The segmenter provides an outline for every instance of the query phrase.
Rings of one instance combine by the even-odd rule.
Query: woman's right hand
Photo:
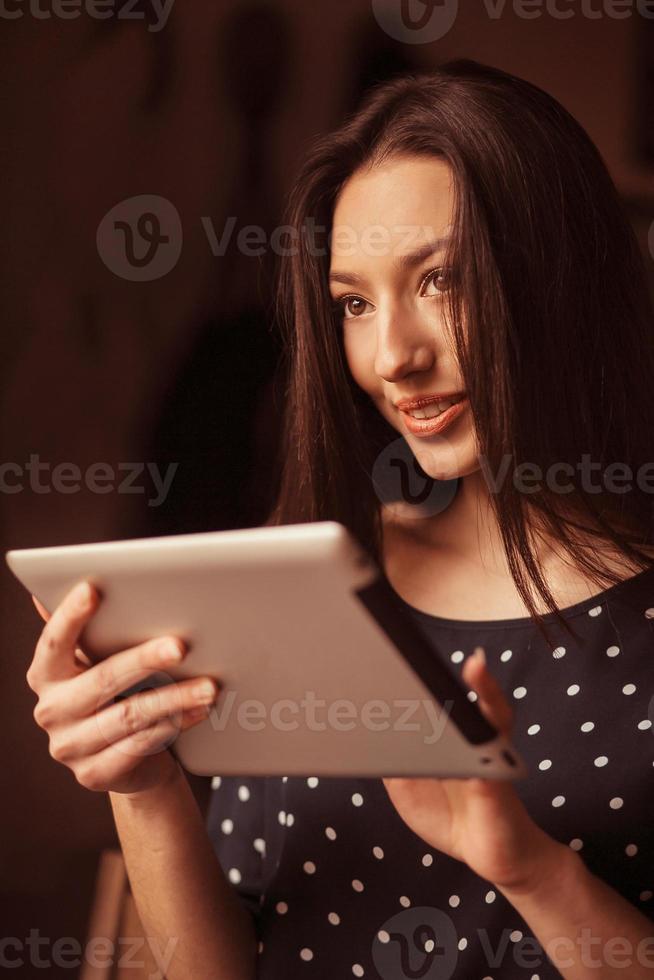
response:
[[[39,696],[34,711],[35,722],[49,734],[49,755],[72,770],[78,782],[89,790],[131,794],[140,793],[164,782],[179,771],[177,761],[167,748],[179,732],[205,719],[220,690],[216,680],[210,677],[187,679],[150,690],[138,692],[112,704],[117,695],[150,675],[179,663],[187,651],[177,637],[159,637],[115,654],[93,665],[76,645],[82,630],[97,609],[98,593],[89,583],[82,583],[70,591],[50,616],[35,598],[35,603],[46,623],[35,648],[34,656],[26,675],[27,684]],[[195,692],[203,682],[211,685],[211,694],[200,699]]]

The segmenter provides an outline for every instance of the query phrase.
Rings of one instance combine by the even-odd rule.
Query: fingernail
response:
[[[76,602],[79,606],[84,607],[89,603],[91,596],[91,591],[88,582],[83,582],[78,585],[75,590],[74,597]]]
[[[216,685],[210,681],[204,681],[194,689],[194,694],[198,699],[205,700],[213,700],[216,693]]]
[[[477,647],[475,653],[476,658],[478,662],[485,665],[486,663],[486,658],[484,649],[481,647]]]
[[[168,662],[180,662],[183,656],[183,651],[179,643],[175,640],[168,640],[162,641],[160,648],[161,655],[164,660]]]

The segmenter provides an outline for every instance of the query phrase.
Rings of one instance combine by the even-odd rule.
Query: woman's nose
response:
[[[435,356],[435,337],[427,332],[404,311],[397,307],[390,309],[378,316],[375,361],[374,368],[378,376],[389,382],[395,381],[414,371],[427,370],[432,367]]]

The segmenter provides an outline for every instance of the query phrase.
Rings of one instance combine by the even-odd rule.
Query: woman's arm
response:
[[[134,898],[146,939],[162,968],[162,978],[174,980],[253,980],[258,946],[251,916],[226,878],[211,844],[199,808],[181,768],[176,764],[169,780],[150,789],[132,794],[110,792],[109,796]]]
[[[638,980],[654,977],[654,923],[605,882],[590,872],[578,854],[567,846],[549,838],[539,867],[534,867],[533,878],[517,887],[497,887],[531,928],[535,937],[564,980],[606,980],[617,977]],[[525,960],[525,966],[532,965],[534,957]]]

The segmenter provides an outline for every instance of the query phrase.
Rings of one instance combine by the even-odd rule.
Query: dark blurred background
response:
[[[101,21],[80,0],[77,18],[46,2],[12,0],[0,12],[0,302],[2,309],[0,372],[0,536],[5,549],[251,526],[265,521],[279,473],[278,437],[283,394],[279,371],[280,340],[273,312],[275,255],[269,237],[280,221],[283,202],[311,138],[339,123],[371,83],[404,70],[427,70],[452,57],[469,57],[509,70],[545,88],[574,113],[598,145],[624,199],[654,278],[654,20],[634,10],[618,19],[601,0],[542,8],[539,16],[521,17],[515,6],[478,3],[452,4],[453,24],[438,38],[412,44],[383,28],[382,4],[368,0],[237,2],[233,0],[176,0],[163,24],[159,3],[117,4],[113,16]],[[0,879],[3,936],[85,937],[100,853],[116,843],[108,799],[79,787],[72,773],[49,757],[47,738],[31,718],[36,698],[24,680],[41,624],[27,595],[2,565],[0,578],[1,670],[3,735]],[[79,491],[55,489],[52,470],[66,462],[83,474]],[[103,494],[85,485],[84,474],[100,462],[111,486]],[[191,777],[193,789],[204,806],[211,780]],[[128,491],[119,485],[134,462],[144,467]],[[173,478],[166,491],[156,491],[152,468]],[[48,975],[72,977],[76,971],[52,966]],[[44,975],[27,966],[13,974]],[[552,10],[574,10],[565,20]]]

